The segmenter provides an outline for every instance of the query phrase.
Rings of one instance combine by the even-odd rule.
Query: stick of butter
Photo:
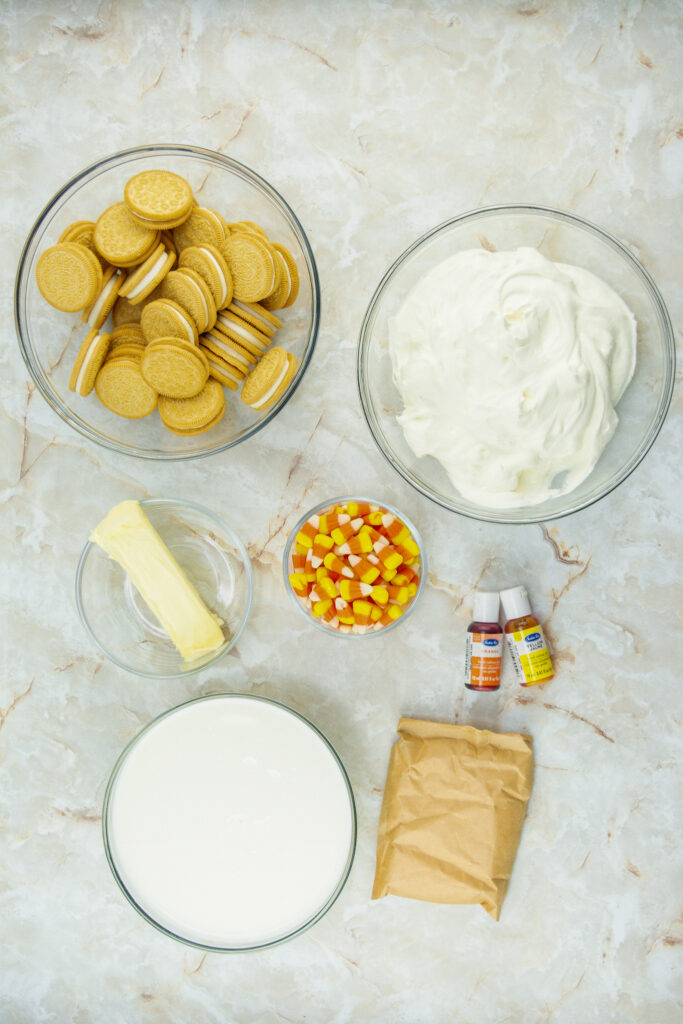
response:
[[[153,526],[137,501],[129,500],[116,505],[90,534],[90,541],[97,544],[123,568],[185,661],[190,661],[221,646],[225,639],[221,629],[222,619],[210,611]]]

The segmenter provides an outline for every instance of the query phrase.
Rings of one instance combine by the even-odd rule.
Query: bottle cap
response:
[[[522,586],[517,586],[500,592],[500,596],[506,621],[531,614],[531,608],[526,589]]]
[[[474,621],[479,622],[494,623],[498,621],[499,609],[499,594],[496,592],[489,592],[479,591],[475,593],[473,604],[473,617]]]

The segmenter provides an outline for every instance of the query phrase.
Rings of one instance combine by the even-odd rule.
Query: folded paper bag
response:
[[[480,904],[497,921],[513,866],[532,785],[533,769],[532,737],[514,733],[496,733],[471,727],[402,718],[398,726],[399,737],[391,752],[379,824],[377,862],[372,899],[390,894],[433,902],[459,904]]]

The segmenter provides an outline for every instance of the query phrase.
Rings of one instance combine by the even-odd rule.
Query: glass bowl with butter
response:
[[[20,258],[15,287],[15,321],[20,350],[29,372],[43,398],[62,419],[83,436],[109,450],[141,458],[172,461],[207,456],[231,448],[258,432],[277,416],[295,392],[310,362],[317,338],[320,310],[319,282],[314,256],[301,224],[284,198],[256,172],[229,157],[199,147],[163,144],[134,148],[109,156],[88,167],[65,184],[47,204],[30,231]],[[295,260],[299,277],[299,292],[292,306],[275,312],[282,323],[273,336],[273,344],[281,346],[296,358],[298,366],[286,389],[271,406],[258,413],[241,401],[239,392],[225,389],[226,411],[219,423],[205,432],[181,436],[165,429],[156,411],[140,419],[128,419],[109,411],[98,400],[94,391],[84,397],[69,390],[70,374],[89,328],[78,313],[65,313],[51,307],[41,295],[36,282],[36,266],[40,256],[73,222],[96,219],[106,208],[122,199],[125,182],[141,171],[167,170],[183,176],[192,187],[198,203],[217,211],[227,221],[249,221],[261,226],[272,241],[286,247]],[[101,331],[110,332],[111,314]]]
[[[128,500],[114,507],[93,531],[81,554],[76,575],[76,602],[83,625],[95,644],[117,666],[137,675],[156,678],[184,677],[212,665],[236,644],[246,624],[251,608],[253,593],[252,569],[245,547],[229,525],[209,510],[190,502],[169,499],[150,499],[137,502]]]
[[[591,505],[622,483],[642,460],[660,432],[671,399],[675,369],[674,333],[663,299],[647,271],[623,244],[600,228],[572,214],[544,207],[512,205],[481,209],[444,222],[411,245],[388,270],[372,298],[361,328],[357,367],[361,404],[373,437],[388,461],[416,489],[442,506],[475,519],[499,523],[533,523],[561,517]]]

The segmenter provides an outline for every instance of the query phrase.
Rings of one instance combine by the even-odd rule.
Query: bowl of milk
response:
[[[171,938],[204,950],[229,953],[267,948],[297,936],[321,919],[338,898],[350,873],[356,845],[356,813],[352,789],[344,766],[331,744],[314,725],[293,709],[264,697],[235,693],[199,697],[163,713],[138,733],[123,751],[112,772],[104,797],[103,832],[106,856],[115,879],[128,901],[146,921]]]

